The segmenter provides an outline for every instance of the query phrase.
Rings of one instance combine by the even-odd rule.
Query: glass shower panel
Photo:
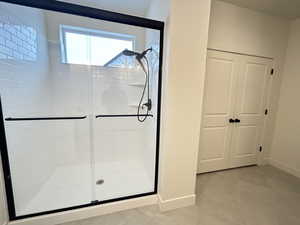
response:
[[[90,124],[88,116],[90,101],[89,89],[91,80],[86,74],[87,70],[77,65],[61,64],[59,28],[50,32],[47,22],[47,11],[4,3],[0,3],[0,89],[8,152],[15,209],[15,216],[22,216],[88,204],[91,204],[92,192],[90,138]],[[52,16],[59,17],[56,12]]]
[[[158,90],[159,46],[160,40],[159,31],[125,25],[120,25],[125,30],[140,34],[140,37],[136,36],[135,41],[135,45],[140,47],[134,51],[142,52],[146,49],[153,48],[146,55],[149,65],[149,69],[147,66],[147,61],[143,59],[142,63],[146,70],[147,74],[143,71],[142,66],[134,57],[129,57],[123,54],[118,56],[115,60],[132,60],[129,64],[125,64],[120,67],[103,67],[95,69],[93,73],[93,112],[95,116],[93,123],[93,151],[94,168],[95,200],[100,202],[148,193],[154,193],[155,189],[156,149]],[[147,106],[140,107],[140,111],[138,112],[139,103],[143,105],[148,101],[148,95],[153,108],[147,112]],[[142,115],[148,115],[144,122],[140,122],[137,117],[138,113]],[[145,95],[141,102],[148,75],[149,77],[149,95],[147,87],[145,90]],[[143,120],[146,116],[140,116]]]
[[[96,200],[102,201],[115,199],[146,193],[150,193],[154,192],[155,162],[155,154],[152,153],[155,149],[155,134],[151,129],[155,119],[153,118],[147,120],[142,124],[134,117],[123,117],[121,118],[106,117],[102,118],[98,118],[95,122],[95,153],[95,176]]]
[[[90,203],[92,195],[91,188],[90,159],[89,151],[86,150],[89,141],[82,134],[89,131],[85,120],[67,121],[8,121],[5,123],[11,168],[11,174],[15,200],[16,214],[18,216],[26,215],[53,210],[71,207]]]

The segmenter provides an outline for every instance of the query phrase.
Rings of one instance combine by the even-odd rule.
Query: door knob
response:
[[[239,119],[235,119],[234,122],[236,123],[240,123],[241,121]]]
[[[229,123],[234,123],[236,121],[234,119],[230,118],[229,121]]]

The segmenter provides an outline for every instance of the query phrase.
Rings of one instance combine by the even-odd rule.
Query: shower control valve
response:
[[[152,110],[152,103],[151,99],[148,99],[148,102],[142,105],[145,106],[146,106],[150,112],[151,108]]]

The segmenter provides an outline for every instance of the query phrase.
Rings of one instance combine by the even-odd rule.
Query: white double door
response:
[[[205,89],[204,106],[200,139],[198,173],[207,172],[249,165],[257,164],[262,139],[265,116],[265,112],[267,104],[267,98],[271,76],[271,72],[272,60],[268,59],[215,51],[208,51]]]

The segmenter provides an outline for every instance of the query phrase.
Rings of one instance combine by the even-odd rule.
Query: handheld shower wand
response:
[[[144,87],[143,91],[138,107],[137,117],[140,122],[144,122],[147,119],[149,112],[152,108],[152,102],[149,95],[149,82],[150,84],[149,75],[149,65],[147,57],[146,58],[147,53],[152,51],[152,48],[149,48],[147,49],[141,53],[136,52],[125,49],[122,53],[124,54],[122,55],[134,57],[134,55],[136,59],[142,68],[145,74],[146,78]],[[140,109],[144,107],[145,105],[147,108],[147,112],[145,117],[141,119],[140,116]],[[147,87],[147,98],[148,96],[147,103],[146,103],[142,105],[142,101],[143,101],[146,89]],[[145,60],[147,65],[147,70],[143,62],[143,58]]]

